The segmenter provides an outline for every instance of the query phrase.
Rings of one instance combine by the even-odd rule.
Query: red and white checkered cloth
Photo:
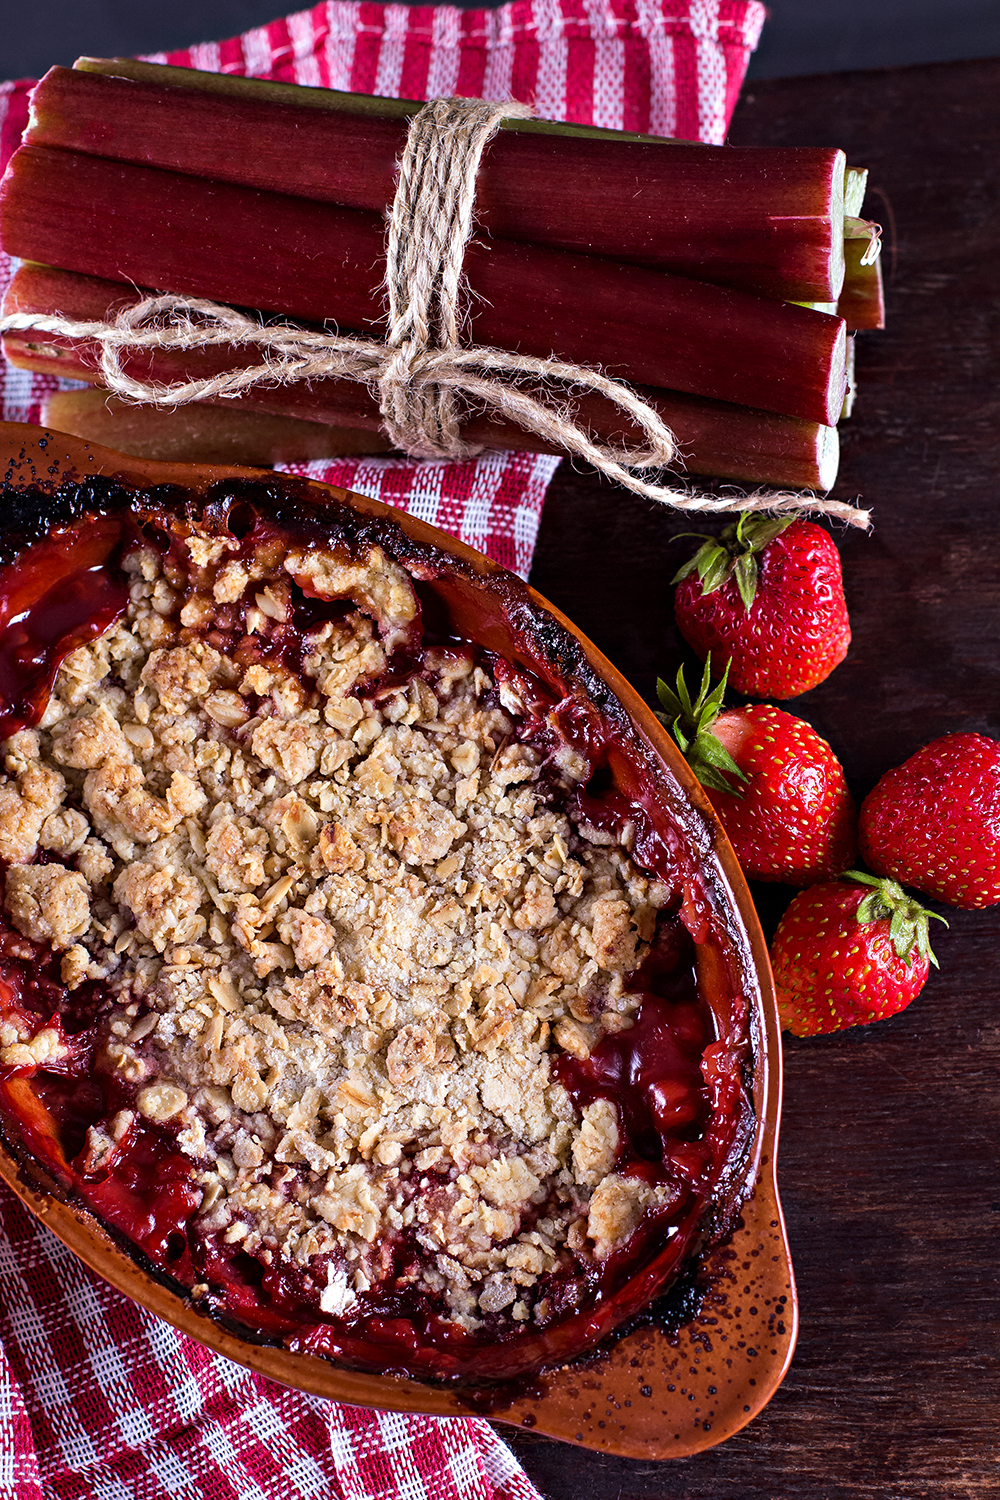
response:
[[[127,1301],[84,1267],[4,1189],[0,1193],[0,1497],[22,1500],[423,1500],[540,1500],[535,1489],[485,1421],[469,1418],[438,1420],[356,1409],[289,1391],[216,1356]],[[720,143],[766,12],[759,0],[518,0],[493,12],[332,0],[231,39],[153,58],[174,64],[390,96],[422,98],[451,94],[529,100],[544,117]],[[523,574],[529,570],[544,494],[558,460],[531,454],[488,454],[464,464],[369,458],[291,466],[292,470],[359,490],[435,523]],[[35,421],[55,380],[0,366],[0,412],[5,420]],[[29,81],[0,85],[0,167],[15,147],[26,122]],[[0,295],[13,271],[0,255]]]

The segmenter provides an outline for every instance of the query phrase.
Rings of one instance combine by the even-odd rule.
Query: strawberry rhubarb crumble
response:
[[[434,570],[392,554],[391,532],[269,516],[266,508],[229,496],[200,511],[151,501],[63,522],[9,566],[0,666],[5,708],[0,823],[4,921],[0,954],[0,1070],[4,1127],[105,1223],[210,1313],[261,1336],[365,1366],[439,1378],[516,1374],[586,1348],[611,1325],[600,1312],[640,1269],[689,1254],[747,1139],[745,1016],[713,1004],[697,974],[713,944],[711,913],[679,831],[657,827],[647,791],[632,801],[607,773],[609,726],[587,695],[443,628],[422,583]]]

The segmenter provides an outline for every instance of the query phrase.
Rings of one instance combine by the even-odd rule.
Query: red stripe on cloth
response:
[[[287,22],[282,20],[271,24],[266,28],[267,42],[270,53],[270,59],[260,76],[266,78],[289,83],[295,83],[296,50]]]
[[[463,35],[456,81],[456,94],[463,97],[481,97],[485,79],[487,55],[485,36],[488,13],[469,11],[463,17]]]
[[[223,73],[243,74],[245,65],[241,39],[236,37],[219,44],[219,71]]]
[[[699,129],[702,112],[699,94],[699,82],[696,39],[689,33],[681,34],[674,32],[672,36],[675,97],[675,131],[681,139],[700,140]]]
[[[19,81],[0,84],[0,170],[2,170],[19,143],[28,119],[29,95],[35,80],[19,80]]]
[[[510,74],[510,98],[520,101],[530,100],[537,103],[539,91],[539,71],[541,55],[541,49],[536,36],[527,31],[514,50]]]
[[[436,524],[445,530],[466,540],[463,532],[478,470],[468,465],[450,467],[443,472],[438,491]]]
[[[646,43],[630,36],[624,46],[622,124],[623,130],[637,132],[649,129],[649,109],[640,107],[639,100],[649,100],[651,92],[651,76],[649,49]],[[639,124],[640,119],[646,123]]]
[[[597,53],[597,38],[592,29],[582,0],[563,0],[562,6],[564,31],[568,42],[566,81],[565,112],[568,120],[589,125],[595,123],[595,98],[599,85],[596,69]]]
[[[410,26],[404,44],[397,91],[400,97],[421,99],[428,97],[427,82],[433,39],[425,30]]]
[[[374,88],[383,33],[382,19],[384,11],[382,6],[376,5],[369,0],[360,0],[359,4],[351,8],[356,11],[350,86],[353,92],[372,92]]]

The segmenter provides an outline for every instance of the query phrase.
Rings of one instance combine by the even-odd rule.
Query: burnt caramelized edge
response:
[[[593,667],[580,641],[534,597],[526,583],[490,560],[463,556],[414,538],[391,516],[368,516],[327,491],[320,500],[311,482],[292,478],[221,478],[199,493],[174,484],[132,487],[106,475],[60,476],[58,488],[38,475],[25,487],[12,482],[18,463],[11,459],[1,485],[4,507],[0,546],[0,566],[6,566],[57,527],[75,524],[92,514],[132,516],[138,524],[195,523],[227,529],[240,503],[248,503],[290,534],[311,541],[345,545],[352,554],[377,545],[408,569],[417,583],[458,577],[496,599],[517,650],[504,652],[545,677],[559,692],[586,697],[612,728],[626,760],[649,778],[696,860],[710,907],[713,933],[725,960],[731,990],[745,1008],[743,1028],[748,1042],[736,1143],[707,1204],[690,1251],[676,1277],[648,1307],[631,1315],[563,1368],[595,1362],[633,1329],[651,1324],[672,1330],[684,1325],[697,1311],[698,1259],[732,1232],[757,1178],[764,1118],[754,1099],[754,1074],[764,1054],[762,996],[750,940],[719,857],[715,825],[638,728],[614,691]],[[0,1141],[18,1164],[21,1181],[86,1217],[145,1274],[185,1305],[250,1345],[280,1347],[283,1340],[247,1326],[206,1299],[200,1301],[129,1239],[105,1223],[0,1123]],[[496,1409],[523,1393],[524,1376],[488,1386]]]

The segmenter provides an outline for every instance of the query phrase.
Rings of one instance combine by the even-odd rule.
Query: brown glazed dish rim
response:
[[[677,1328],[640,1327],[618,1339],[609,1352],[539,1377],[528,1392],[486,1411],[491,1419],[620,1456],[650,1459],[687,1456],[722,1442],[751,1421],[777,1389],[791,1360],[797,1329],[797,1298],[775,1174],[782,1087],[780,1030],[766,945],[742,871],[704,792],[653,712],[603,654],[555,607],[499,565],[456,539],[407,513],[337,487],[246,467],[165,463],[133,458],[48,429],[0,422],[0,449],[6,486],[56,491],[62,483],[100,475],[132,488],[174,484],[200,494],[217,482],[238,479],[292,484],[310,499],[338,501],[371,519],[392,521],[412,543],[446,553],[477,586],[513,588],[531,611],[549,615],[572,638],[590,668],[612,694],[700,820],[708,835],[729,901],[742,924],[759,987],[759,1001],[752,1000],[756,1183],[729,1238],[700,1256],[701,1285],[707,1288],[697,1311]],[[467,1394],[402,1378],[354,1372],[316,1357],[250,1341],[226,1330],[137,1264],[87,1211],[49,1191],[44,1175],[13,1155],[0,1139],[0,1176],[25,1205],[96,1273],[149,1311],[219,1354],[289,1387],[351,1404],[442,1416],[468,1416],[476,1409]]]

